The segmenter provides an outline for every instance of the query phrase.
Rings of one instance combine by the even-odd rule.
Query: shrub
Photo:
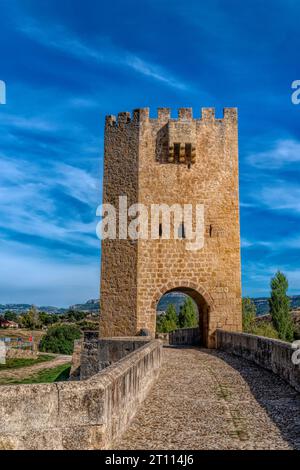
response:
[[[296,325],[294,331],[294,340],[300,340],[300,325]]]
[[[93,322],[86,320],[81,320],[76,323],[77,325],[81,330],[82,331],[95,331],[99,329],[99,323],[95,322]]]
[[[64,354],[72,354],[74,345],[74,340],[79,339],[81,335],[80,329],[76,325],[64,324],[59,324],[53,326],[49,328],[45,336],[41,340],[39,349],[44,352],[48,352]]]
[[[278,333],[274,327],[271,322],[266,321],[262,321],[252,326],[250,331],[249,332],[249,333],[270,338],[277,339],[279,338]]]
[[[246,332],[250,332],[253,327],[254,327],[256,318],[256,307],[254,302],[249,298],[243,298],[242,301],[242,313],[243,331]]]

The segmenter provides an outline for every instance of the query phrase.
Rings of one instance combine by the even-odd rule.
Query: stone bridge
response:
[[[163,348],[161,341],[144,338],[115,338],[98,340],[92,335],[86,338],[81,355],[83,380],[52,384],[1,386],[0,417],[0,448],[7,449],[178,449],[300,449],[300,366],[293,363],[291,359],[294,352],[290,344],[252,335],[218,330],[217,335],[217,349],[203,349],[193,346],[167,346]],[[193,339],[193,335],[182,332],[183,337]],[[85,368],[85,361],[90,366]]]
[[[231,449],[235,450],[252,449],[300,449],[300,395],[282,379],[270,372],[248,361],[222,351],[200,349],[191,347],[164,348],[163,363],[159,378],[128,428],[120,439],[113,443],[113,449]]]

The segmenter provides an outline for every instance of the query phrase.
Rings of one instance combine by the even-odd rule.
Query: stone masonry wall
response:
[[[199,346],[199,328],[184,328],[176,330],[175,330],[169,333],[169,341],[170,345],[190,345]]]
[[[292,359],[292,355],[295,350],[291,348],[291,344],[278,340],[243,333],[239,333],[217,330],[217,348],[249,360],[273,372],[281,377],[285,380],[298,391],[300,392],[300,365],[293,364]]]
[[[138,406],[142,403],[158,375],[162,357],[162,346],[159,341],[153,340],[102,372],[85,381],[77,381],[46,384],[1,386],[0,413],[0,449],[10,450],[61,450],[79,450],[108,449],[114,439],[123,432],[134,415]]]
[[[20,349],[8,348],[6,352],[6,358],[9,359],[37,359],[38,355],[38,352],[35,350],[30,350]]]
[[[83,344],[83,339],[79,339],[74,341],[74,345],[72,357],[72,364],[70,372],[70,377],[73,381],[80,378],[81,357]]]
[[[134,111],[132,118],[127,112],[127,120],[124,124],[124,112],[116,119],[112,117],[107,118],[105,152],[106,170],[104,178],[105,200],[115,200],[118,194],[128,194],[130,198],[149,207],[153,204],[203,204],[205,229],[204,248],[197,251],[186,250],[188,240],[173,239],[167,240],[162,237],[134,242],[126,241],[124,248],[119,241],[104,242],[102,255],[101,308],[100,335],[110,336],[121,335],[135,335],[145,327],[154,337],[156,325],[156,306],[162,295],[173,290],[189,293],[198,304],[203,345],[214,347],[216,328],[237,331],[241,331],[241,303],[238,156],[237,109],[226,108],[222,119],[215,119],[214,108],[202,109],[202,117],[194,120],[191,108],[181,108],[177,119],[171,119],[169,109],[159,109],[157,119],[150,119],[148,108]],[[169,162],[169,147],[177,142],[193,146],[193,163]],[[128,250],[129,244],[132,248],[130,255]]]
[[[136,335],[137,313],[137,243],[130,240],[117,238],[116,240],[107,239],[102,241],[101,287],[100,306],[100,337],[125,336],[132,336]],[[105,137],[104,179],[103,192],[103,204],[110,204],[116,208],[117,222],[117,234],[119,231],[119,196],[127,196],[129,206],[138,201],[138,160],[139,138],[139,124],[134,120],[130,120],[129,113],[119,113],[117,127],[113,116],[108,116],[106,120]]]
[[[80,379],[83,380],[89,378],[95,374],[115,363],[137,349],[144,345],[151,340],[151,338],[141,337],[125,337],[103,338],[98,339],[98,335],[94,332],[87,332],[85,335],[82,347],[80,362]]]

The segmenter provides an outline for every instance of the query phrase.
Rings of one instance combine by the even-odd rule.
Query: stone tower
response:
[[[105,135],[104,187],[103,202],[116,206],[118,216],[119,196],[127,196],[129,205],[143,202],[148,208],[152,204],[200,204],[204,206],[204,247],[195,252],[186,249],[186,238],[164,239],[161,225],[156,239],[129,239],[103,240],[102,245],[100,336],[134,336],[144,328],[155,334],[157,303],[165,293],[179,291],[189,294],[196,302],[199,310],[199,332],[203,346],[214,347],[215,329],[241,330],[241,282],[239,208],[237,108],[224,108],[223,119],[216,119],[214,108],[203,108],[201,118],[193,118],[191,108],[180,108],[177,119],[171,118],[170,109],[160,108],[156,119],[149,118],[149,109],[134,110],[132,114],[125,112],[106,117]]]

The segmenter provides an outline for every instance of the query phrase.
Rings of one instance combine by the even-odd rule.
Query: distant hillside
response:
[[[164,295],[159,302],[157,307],[157,311],[166,311],[167,307],[169,304],[173,304],[175,307],[178,314],[181,306],[183,305],[186,298],[186,295],[182,293],[178,292],[174,292]]]
[[[94,313],[99,311],[99,300],[93,299],[81,304],[77,304],[73,305],[68,308],[63,308],[51,306],[35,306],[40,311],[41,311],[53,314],[64,314],[70,309],[81,311],[89,313]],[[0,304],[0,315],[4,314],[7,310],[14,312],[18,314],[23,314],[28,312],[32,305],[30,304]]]
[[[5,312],[9,310],[10,311],[18,314],[22,314],[27,313],[32,306],[31,304],[0,304],[0,315],[5,313]],[[36,308],[40,311],[56,314],[64,313],[68,310],[64,308],[55,307],[51,306],[37,306]]]
[[[71,306],[70,308],[76,310],[86,312],[95,312],[99,311],[100,307],[99,300],[97,299],[92,299],[90,300],[89,300],[83,304],[76,304]]]
[[[179,292],[173,292],[166,295],[160,300],[157,310],[161,311],[165,311],[169,303],[173,303],[178,313],[180,308],[180,306],[184,303],[185,295]],[[252,298],[255,304],[257,309],[257,315],[259,316],[264,315],[269,313],[269,306],[267,297],[260,298]],[[296,309],[300,307],[300,295],[296,295],[294,296],[290,296],[291,302],[291,308]]]
[[[257,315],[264,315],[269,313],[269,306],[268,301],[269,299],[265,297],[263,298],[254,298],[252,299],[254,302],[256,306],[257,311]],[[293,295],[295,296],[290,296],[291,302],[291,307],[292,309],[296,309],[300,307],[300,295]]]
[[[179,314],[180,307],[184,302],[185,298],[185,294],[178,292],[173,292],[162,297],[158,304],[157,311],[165,311],[169,303],[173,303],[177,311]],[[68,308],[89,313],[98,313],[100,308],[99,299],[91,299],[81,304],[74,304]],[[9,310],[18,314],[27,313],[31,306],[30,304],[0,304],[0,315],[4,314],[5,311]],[[264,315],[269,313],[268,297],[252,298],[256,306],[258,316]],[[58,314],[63,314],[69,309],[52,306],[37,306],[37,310],[49,313]],[[300,307],[300,295],[293,295],[295,296],[290,296],[292,309],[296,309]]]

